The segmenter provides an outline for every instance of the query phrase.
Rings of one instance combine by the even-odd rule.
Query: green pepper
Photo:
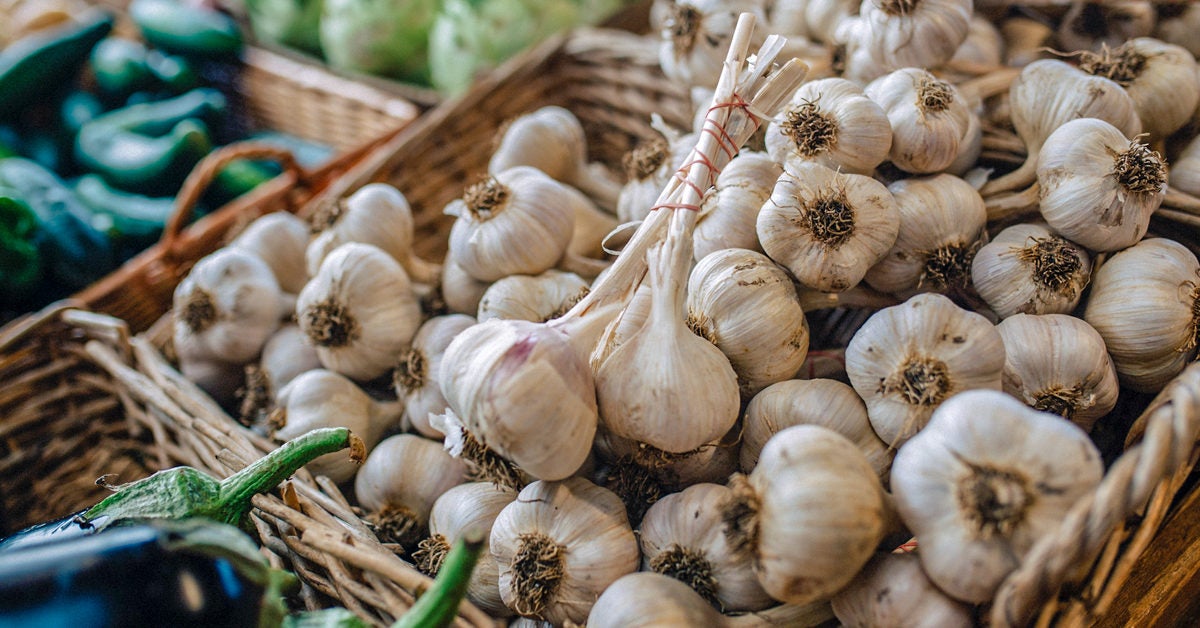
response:
[[[128,191],[157,196],[174,195],[197,162],[213,148],[207,125],[226,109],[226,100],[219,92],[209,88],[198,88],[175,98],[127,106],[104,114],[84,124],[78,134],[75,144],[75,156],[81,166],[104,177],[112,185]]]
[[[200,81],[199,76],[191,63],[181,56],[168,54],[155,49],[149,49],[146,56],[147,67],[159,84],[172,94],[181,94],[199,86]]]
[[[141,42],[117,37],[109,37],[96,44],[90,55],[90,66],[99,91],[111,102],[125,101],[134,92],[163,89],[174,96],[196,87],[199,79],[195,71],[185,59],[149,48]]]
[[[84,124],[104,113],[105,109],[104,105],[93,93],[83,90],[75,90],[66,96],[60,106],[59,111],[60,123],[64,130],[73,134],[78,132]]]
[[[217,207],[224,205],[234,199],[279,175],[281,171],[278,165],[267,161],[235,159],[219,171],[205,192],[203,199],[206,205]]]
[[[25,36],[0,51],[0,119],[12,118],[72,83],[85,64],[93,47],[110,33],[114,24],[114,19],[110,12],[98,9],[84,11],[76,20]]]
[[[171,53],[187,57],[236,59],[241,50],[243,42],[239,26],[232,17],[215,9],[176,0],[133,0],[129,5],[129,15],[140,31],[144,39],[152,46]]]
[[[29,295],[42,277],[42,259],[39,250],[39,239],[41,235],[37,217],[30,208],[10,191],[0,188],[0,299],[9,305]]]
[[[109,186],[101,176],[94,174],[85,174],[74,183],[75,192],[82,202],[92,210],[91,225],[111,239],[118,252],[118,257],[123,260],[128,258],[157,241],[174,211],[175,197],[151,197],[122,191]]]

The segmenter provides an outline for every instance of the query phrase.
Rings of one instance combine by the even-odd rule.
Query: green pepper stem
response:
[[[484,542],[483,532],[473,529],[456,542],[448,554],[431,588],[419,597],[410,610],[392,624],[392,628],[443,628],[450,625],[457,616],[460,603],[466,592],[472,572],[482,550]]]
[[[229,521],[238,522],[250,509],[250,499],[256,494],[268,491],[277,486],[302,467],[318,457],[350,447],[352,458],[360,462],[365,458],[365,446],[362,440],[345,428],[323,428],[310,431],[284,444],[233,475],[221,481],[216,509],[231,516]]]

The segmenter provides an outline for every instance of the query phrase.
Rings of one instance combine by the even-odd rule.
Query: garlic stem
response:
[[[1161,206],[1167,208],[1178,210],[1190,214],[1200,216],[1200,197],[1191,194],[1172,186],[1168,186],[1164,197]]]
[[[901,301],[894,296],[877,291],[862,283],[845,291],[834,293],[823,292],[797,285],[797,295],[803,311],[807,313],[823,309],[839,308],[860,309],[880,309],[896,305]]]
[[[613,262],[586,257],[567,251],[557,266],[558,269],[575,274],[586,279],[592,279],[611,266]]]
[[[995,179],[990,180],[981,187],[979,191],[982,196],[986,197],[1027,187],[1036,182],[1037,162],[1036,154],[1029,154],[1024,162],[1016,169]]]
[[[985,206],[987,210],[987,222],[992,223],[1017,218],[1024,218],[1037,213],[1039,198],[1039,185],[1035,183],[1023,191],[1006,195],[989,197],[985,199]]]
[[[974,78],[959,83],[955,86],[971,106],[978,105],[988,98],[1002,94],[1008,91],[1013,81],[1021,72],[1021,68],[999,66]],[[952,64],[951,69],[958,67]]]
[[[829,601],[825,600],[806,604],[783,604],[766,610],[727,616],[721,628],[745,628],[792,627],[799,626],[804,627],[823,626],[836,619]]]

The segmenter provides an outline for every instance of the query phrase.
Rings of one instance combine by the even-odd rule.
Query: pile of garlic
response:
[[[455,222],[438,265],[413,255],[413,213],[402,191],[380,182],[367,185],[305,222],[282,213],[262,217],[227,247],[200,261],[175,293],[174,346],[180,369],[255,428],[280,439],[317,427],[343,424],[363,436],[372,453],[360,469],[321,459],[309,467],[346,486],[374,529],[426,573],[436,573],[450,544],[471,528],[490,529],[489,545],[467,595],[495,617],[555,625],[815,625],[834,617],[849,625],[971,625],[1022,558],[1104,474],[1100,452],[1087,434],[1127,394],[1155,393],[1196,357],[1200,325],[1200,262],[1186,245],[1149,234],[1151,214],[1185,222],[1197,213],[1200,91],[1194,9],[1149,14],[1149,21],[1111,21],[1111,32],[1082,33],[1076,9],[991,22],[962,0],[657,0],[651,11],[666,76],[694,88],[698,104],[695,129],[667,128],[633,149],[619,168],[589,162],[584,128],[569,110],[548,105],[505,125],[487,171],[443,210]],[[788,38],[787,53],[803,57],[811,70],[748,144],[731,154],[694,209],[670,209],[664,191],[689,174],[704,128],[738,15],[747,13]],[[814,311],[853,308],[870,314],[839,353],[845,371],[812,378],[811,360],[829,355],[829,338],[814,337]],[[635,233],[613,262],[614,235]],[[1163,153],[1188,145],[1170,171]]]

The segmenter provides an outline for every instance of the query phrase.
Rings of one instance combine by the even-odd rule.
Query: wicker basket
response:
[[[78,310],[51,309],[0,331],[0,509],[0,526],[7,530],[78,510],[104,496],[91,480],[104,473],[117,473],[124,482],[170,465],[189,464],[223,477],[272,446],[236,424],[162,358],[164,324],[133,337],[118,320]],[[651,43],[624,33],[586,30],[550,42],[514,60],[462,98],[440,106],[377,147],[305,204],[301,212],[311,211],[372,181],[387,181],[404,191],[416,212],[420,252],[429,258],[442,256],[451,219],[441,215],[442,206],[485,169],[495,132],[507,118],[551,103],[566,106],[583,120],[594,158],[613,164],[638,138],[648,135],[651,111],[678,125],[692,119],[685,95],[661,78]],[[1112,465],[1097,491],[1081,500],[1054,534],[1040,541],[984,611],[994,625],[1055,624],[1082,626],[1103,615],[1160,527],[1194,463],[1194,446],[1200,426],[1200,365],[1192,365],[1142,412],[1129,447]],[[334,485],[300,472],[278,496],[257,497],[253,515],[262,543],[277,564],[298,572],[305,584],[304,601],[312,607],[338,603],[380,624],[401,612],[427,580],[375,539]],[[256,211],[289,208],[288,190],[274,188],[256,197]],[[465,604],[460,613],[463,624],[492,622]],[[1122,418],[1127,423],[1144,408],[1135,408]]]

